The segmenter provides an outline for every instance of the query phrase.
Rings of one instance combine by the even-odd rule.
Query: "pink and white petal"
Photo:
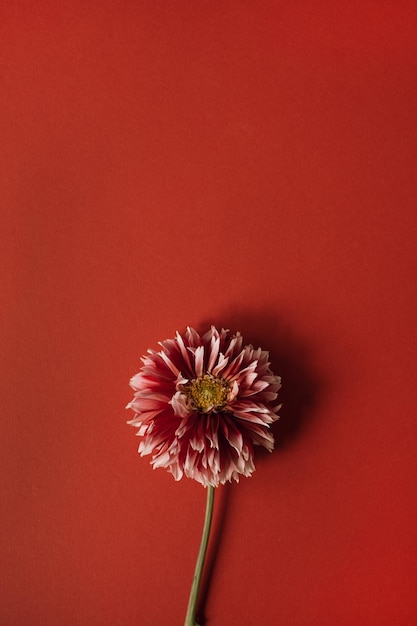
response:
[[[190,347],[197,347],[201,345],[201,340],[200,336],[195,329],[191,327],[187,327],[186,334],[186,339]]]
[[[239,453],[241,453],[243,444],[243,438],[242,433],[238,430],[233,421],[233,420],[225,416],[224,415],[222,427],[222,433],[229,444]]]
[[[176,336],[176,340],[180,349],[181,353],[182,356],[187,367],[189,372],[193,372],[191,362],[183,339],[179,332],[177,330]]]
[[[267,423],[271,423],[273,420],[268,416],[268,412],[261,412],[254,409],[249,408],[244,410],[245,409],[238,409],[234,407],[233,410],[231,407],[230,409],[235,416],[246,421],[264,425]]]
[[[204,373],[204,346],[199,346],[195,351],[194,355],[195,361],[195,370],[197,378],[202,377]]]
[[[229,403],[234,402],[240,393],[240,389],[239,385],[237,381],[233,381],[228,394],[227,401]]]
[[[216,366],[213,369],[212,374],[215,376],[219,376],[221,373],[223,377],[223,373],[222,370],[227,366],[228,362],[228,357],[226,357],[221,353],[220,353],[218,358],[218,362]]]
[[[207,373],[211,373],[213,368],[214,368],[219,353],[220,343],[220,339],[219,337],[215,338],[214,335],[211,342],[210,350],[210,354],[208,363],[207,368]]]
[[[173,396],[169,403],[172,407],[175,415],[183,418],[188,416],[192,411],[188,397],[180,391],[177,391]]]
[[[158,353],[161,358],[168,367],[175,375],[177,377],[180,373],[178,369],[170,359],[167,354],[163,351],[162,351]]]
[[[242,362],[243,358],[243,352],[242,352],[237,356],[230,362],[228,366],[222,373],[222,375],[225,379],[230,380],[236,372],[240,366]],[[229,355],[225,354],[230,358]]]

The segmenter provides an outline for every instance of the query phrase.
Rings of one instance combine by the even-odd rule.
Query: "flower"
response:
[[[138,428],[137,436],[142,437],[138,450],[141,456],[151,454],[153,468],[164,467],[178,480],[184,475],[205,485],[217,486],[233,479],[238,481],[240,475],[250,476],[254,470],[254,445],[261,445],[271,452],[274,446],[274,439],[269,425],[278,419],[276,399],[282,381],[270,371],[269,353],[251,345],[242,347],[243,339],[239,332],[233,335],[226,329],[219,331],[213,326],[202,337],[190,326],[183,335],[177,332],[175,338],[160,342],[161,351],[150,350],[142,357],[143,367],[129,382],[135,391],[134,398],[127,406],[135,412],[135,417],[127,423]]]

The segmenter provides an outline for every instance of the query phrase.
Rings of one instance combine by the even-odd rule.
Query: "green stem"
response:
[[[193,579],[184,626],[198,626],[198,622],[196,620],[196,614],[198,597],[202,575],[208,543],[212,518],[214,497],[214,487],[210,485],[207,488],[207,494],[206,509],[203,530],[200,547],[198,555]]]

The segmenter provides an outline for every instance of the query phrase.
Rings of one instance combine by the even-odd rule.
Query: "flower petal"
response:
[[[150,455],[153,468],[165,467],[179,481],[184,475],[203,484],[216,486],[232,480],[238,481],[240,476],[250,476],[254,470],[254,446],[262,446],[271,451],[275,445],[269,425],[278,419],[277,393],[281,386],[281,380],[271,372],[268,352],[244,344],[240,333],[232,334],[226,329],[217,330],[213,325],[202,337],[190,326],[183,335],[177,332],[175,338],[160,342],[161,351],[148,350],[141,360],[143,365],[138,373],[131,378],[130,384],[134,391],[134,396],[127,406],[135,415],[128,423],[136,428],[140,439],[139,454]]]

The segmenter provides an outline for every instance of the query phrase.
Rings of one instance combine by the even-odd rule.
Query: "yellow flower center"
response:
[[[224,380],[220,378],[216,378],[209,374],[207,374],[202,377],[191,381],[188,386],[188,394],[197,410],[203,413],[213,409],[218,409],[225,406],[230,388],[228,383]]]

